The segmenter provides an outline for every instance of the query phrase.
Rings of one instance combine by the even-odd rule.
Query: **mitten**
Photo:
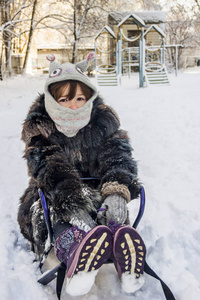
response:
[[[78,226],[78,228],[87,232],[96,226],[96,224],[95,222],[89,214],[88,212],[80,209],[75,211],[74,211],[70,220],[69,223],[74,226]]]
[[[121,196],[117,194],[113,194],[108,196],[107,196],[97,214],[98,223],[104,225],[109,225],[111,221],[114,221],[115,224],[124,224],[127,218],[127,203],[125,199]]]

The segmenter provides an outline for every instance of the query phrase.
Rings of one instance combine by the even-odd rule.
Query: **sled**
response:
[[[39,284],[46,285],[52,281],[57,278],[56,287],[56,291],[58,299],[60,300],[63,283],[65,278],[66,268],[65,264],[58,261],[58,264],[49,271],[43,273],[38,280]],[[45,197],[43,192],[39,187],[38,191],[42,204],[48,233],[48,237],[52,246],[48,252],[44,254],[43,259],[40,263],[40,268],[41,270],[50,251],[53,250],[53,232],[51,224],[47,205]],[[166,300],[176,300],[170,289],[149,266],[145,260],[144,272],[160,281]],[[138,213],[136,218],[132,226],[135,230],[136,229],[141,220],[144,213],[145,205],[145,190],[141,185],[140,192],[140,203]],[[83,181],[94,180],[100,180],[97,178],[82,178]],[[112,260],[108,260],[106,264],[114,262]]]

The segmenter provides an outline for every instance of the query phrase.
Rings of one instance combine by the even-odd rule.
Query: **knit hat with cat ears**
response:
[[[93,90],[93,93],[92,98],[95,99],[97,95],[97,90],[96,88],[91,82],[87,75],[84,74],[88,67],[90,62],[94,59],[94,53],[89,53],[86,60],[81,61],[76,64],[69,63],[59,64],[59,63],[55,61],[55,56],[52,54],[48,55],[47,58],[50,61],[49,74],[45,84],[45,94],[49,94],[49,86],[50,84],[62,81],[69,80],[74,80],[82,82]]]
[[[90,53],[87,58],[87,59],[76,64],[68,63],[60,64],[55,61],[55,56],[53,55],[48,56],[47,58],[50,62],[49,75],[46,81],[45,88],[45,107],[47,112],[51,118],[54,122],[57,129],[68,137],[72,137],[76,135],[81,128],[85,127],[89,123],[93,106],[93,102],[97,96],[97,91],[96,87],[92,84],[89,78],[83,73],[86,71],[90,61],[94,59],[94,54]],[[75,80],[83,83],[87,86],[93,90],[92,95],[83,106],[75,110],[61,105],[55,100],[49,91],[49,85],[57,82]]]

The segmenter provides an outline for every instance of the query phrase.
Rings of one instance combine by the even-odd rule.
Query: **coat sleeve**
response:
[[[47,200],[53,208],[53,210],[56,215],[56,219],[61,218],[68,222],[73,213],[77,208],[85,210],[92,213],[93,210],[92,203],[88,200],[84,198],[82,187],[82,183],[77,172],[74,167],[70,164],[66,155],[61,147],[52,140],[51,135],[54,130],[54,124],[45,111],[43,105],[37,100],[31,109],[26,120],[25,120],[22,132],[22,139],[26,144],[25,157],[28,165],[29,175],[36,181],[38,186],[43,190],[47,198]]]
[[[106,107],[102,116],[95,122],[98,122],[98,128],[101,130],[103,138],[98,154],[98,159],[99,171],[101,179],[101,193],[104,200],[109,194],[117,193],[124,197],[128,201],[131,199],[137,198],[140,190],[140,186],[137,175],[137,163],[132,156],[133,149],[132,149],[128,135],[126,131],[119,129],[119,120],[115,112],[110,108]]]

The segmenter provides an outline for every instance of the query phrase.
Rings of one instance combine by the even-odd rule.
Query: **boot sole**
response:
[[[72,262],[67,272],[67,278],[71,278],[74,275],[79,273],[83,271],[87,273],[88,272],[99,269],[109,258],[112,252],[113,244],[113,239],[111,231],[108,227],[101,225],[103,226],[98,226],[91,230],[82,241],[79,246],[76,252]]]
[[[136,274],[136,278],[139,278],[142,273],[143,275],[145,261],[146,249],[145,245],[141,237],[133,227],[127,226],[122,227],[115,233],[113,247],[113,252],[115,260],[114,262],[118,272],[119,278],[121,279],[122,274]]]

